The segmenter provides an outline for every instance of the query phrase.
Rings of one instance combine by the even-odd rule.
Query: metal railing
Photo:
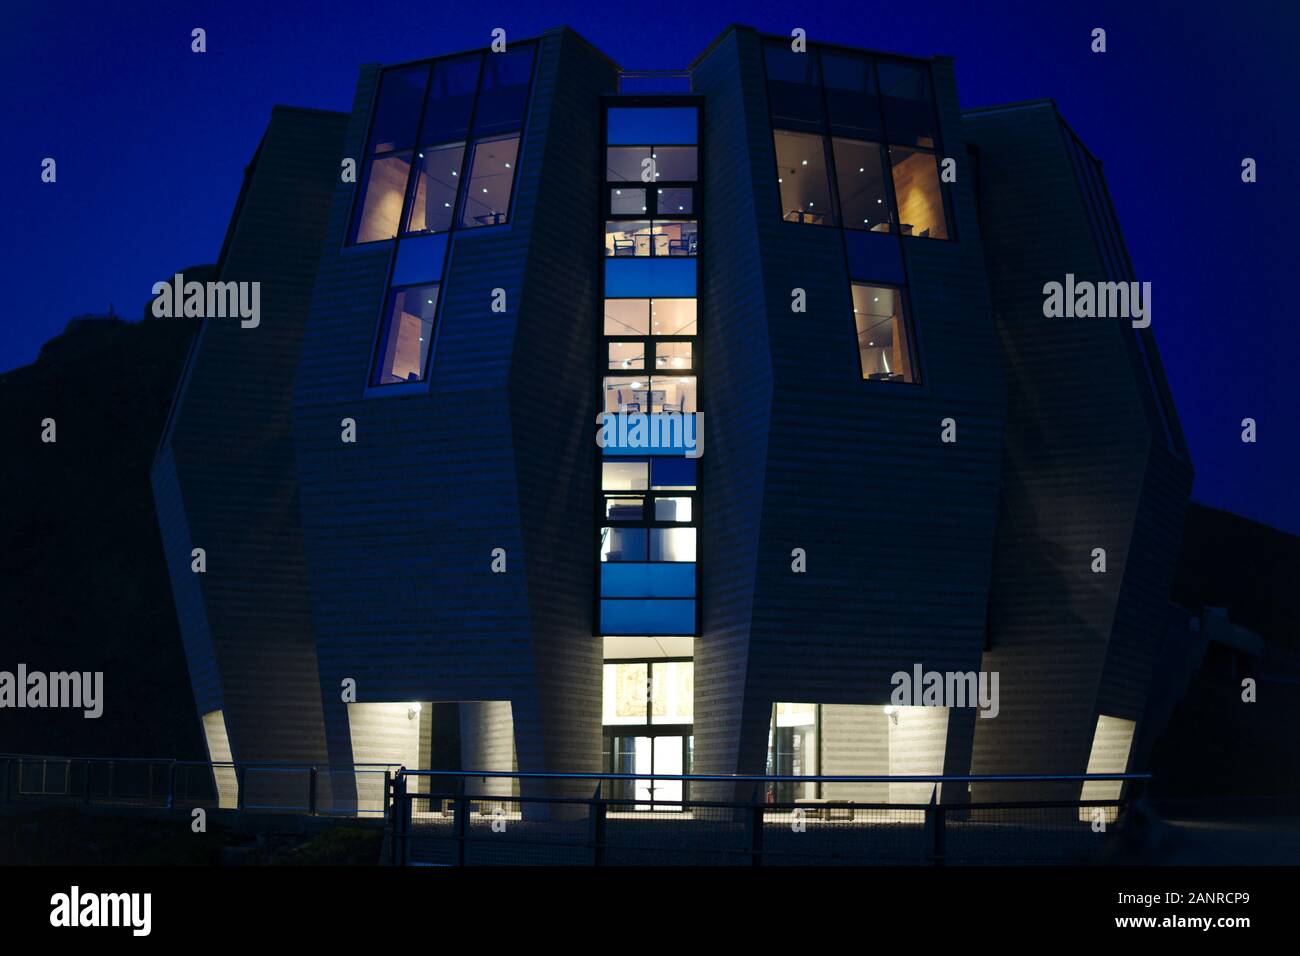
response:
[[[1031,863],[1089,862],[1102,853],[1110,833],[1150,774],[917,776],[787,776],[470,772],[401,770],[392,778],[387,861],[399,865],[701,865]],[[838,791],[835,799],[775,800],[776,784],[830,786]],[[1115,782],[1118,795],[1108,799],[1080,799],[1084,782]],[[649,797],[626,791],[662,781],[671,784],[675,798]],[[973,801],[986,787],[1009,798]],[[889,800],[891,785],[910,799]],[[914,796],[928,784],[929,802]]]
[[[200,807],[241,811],[353,817],[383,817],[389,808],[390,781],[400,765],[379,763],[333,766],[287,763],[261,763],[222,761],[187,761],[147,758],[87,758],[38,755],[0,754],[0,798],[5,803],[73,804],[168,809]]]

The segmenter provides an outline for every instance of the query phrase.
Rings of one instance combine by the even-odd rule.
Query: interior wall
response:
[[[885,775],[889,773],[889,719],[878,705],[822,705],[821,750],[822,773],[826,775]],[[824,799],[877,803],[888,802],[888,784],[840,784],[828,783],[823,785],[822,792]]]
[[[221,762],[231,762],[233,758],[224,716],[220,709],[202,715],[202,723],[210,761],[214,763]],[[223,808],[235,808],[238,804],[238,781],[234,767],[212,768],[218,795],[218,807]]]
[[[347,708],[353,764],[395,764],[411,769],[420,768],[420,743],[424,705],[413,702],[378,702],[374,703],[348,703]],[[385,781],[379,767],[355,771],[357,809],[375,809],[383,806]],[[413,788],[418,792],[421,784],[417,780]],[[420,707],[420,711],[411,715],[414,707]]]
[[[518,770],[512,705],[510,701],[460,702],[461,769],[468,771],[481,771],[510,772]],[[513,778],[472,778],[467,783],[475,793],[487,796],[509,796],[517,792]]]
[[[942,775],[946,747],[949,712],[947,707],[924,707],[907,706],[895,708],[889,719],[889,775]],[[928,782],[912,783],[890,782],[889,787],[889,803],[929,803],[933,791],[941,785]]]
[[[1117,773],[1126,773],[1136,726],[1135,721],[1099,714],[1097,722],[1086,772],[1090,774]],[[1107,800],[1118,799],[1122,794],[1123,781],[1085,781],[1082,787],[1080,800]],[[1080,808],[1080,821],[1092,820],[1098,808]],[[1118,811],[1114,808],[1104,808],[1104,818],[1108,823],[1117,819]]]

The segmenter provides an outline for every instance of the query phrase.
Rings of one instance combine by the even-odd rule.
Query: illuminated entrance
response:
[[[622,811],[681,810],[689,795],[682,781],[652,780],[654,774],[680,775],[692,772],[693,662],[687,657],[663,657],[605,661],[603,676],[604,770],[611,773],[647,776],[640,779],[609,781],[606,793],[614,799],[631,801]],[[639,644],[652,641],[662,653],[686,649],[673,646],[675,642],[690,642],[689,638],[656,638],[606,639],[607,650],[615,640],[620,650],[644,650]]]

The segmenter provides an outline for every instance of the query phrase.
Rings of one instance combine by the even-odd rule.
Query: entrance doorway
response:
[[[634,801],[622,806],[618,810],[634,809],[638,811],[680,811],[688,797],[687,786],[681,780],[653,780],[649,774],[680,775],[690,773],[693,741],[688,728],[663,728],[647,733],[640,728],[635,732],[610,733],[606,735],[606,771],[610,773],[648,775],[642,779],[609,781],[612,799]]]

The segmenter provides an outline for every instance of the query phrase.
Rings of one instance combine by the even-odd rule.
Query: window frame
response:
[[[924,382],[921,365],[917,334],[912,313],[909,290],[906,284],[868,279],[855,278],[850,272],[849,281],[849,324],[852,337],[857,375],[859,381],[872,387],[922,386]],[[907,338],[908,351],[911,358],[912,372],[912,381],[893,381],[885,379],[872,379],[863,374],[860,347],[853,304],[853,288],[858,285],[892,290],[898,294],[904,334]]]
[[[433,352],[441,322],[442,309],[445,296],[441,277],[429,281],[409,283],[386,288],[374,337],[375,341],[373,354],[366,378],[366,391],[398,389],[404,391],[427,387],[431,372]],[[435,285],[437,293],[429,334],[429,341],[419,379],[385,383],[375,382],[386,339],[385,332],[390,319],[390,301],[396,292]]]
[[[772,143],[773,169],[775,174],[778,221],[796,226],[811,225],[844,228],[838,180],[834,163],[833,140],[837,138],[867,142],[875,141],[836,132],[831,121],[821,54],[825,52],[864,59],[869,66],[878,104],[880,124],[880,140],[876,145],[881,146],[883,160],[892,233],[901,238],[940,242],[957,242],[958,238],[951,192],[939,166],[939,183],[947,237],[903,235],[896,226],[901,222],[893,186],[892,165],[889,161],[889,149],[894,146],[914,150],[929,150],[937,159],[946,158],[932,64],[930,60],[891,56],[883,56],[833,44],[811,43],[803,55],[814,55],[816,60],[815,82],[821,101],[820,132],[813,132],[811,121],[805,128],[778,125],[773,114],[767,75],[767,50],[770,45],[790,42],[788,37],[761,35],[761,48],[768,126],[773,135]],[[776,158],[775,132],[779,131],[822,136],[832,210],[839,221],[835,223],[795,222],[785,219],[785,210],[780,195],[780,165]],[[926,70],[930,96],[929,108],[935,124],[934,144],[929,147],[891,141],[878,68],[882,62],[896,62]]]
[[[445,233],[453,233],[465,228],[474,231],[495,226],[509,226],[514,219],[518,179],[535,89],[542,44],[534,39],[513,42],[508,49],[528,46],[532,48],[533,57],[527,90],[524,96],[525,108],[517,131],[506,131],[476,136],[475,128],[487,56],[496,55],[489,47],[382,67],[378,72],[368,109],[366,131],[361,150],[362,169],[352,191],[346,228],[343,233],[342,249],[373,248],[380,243],[434,234],[430,231],[406,232],[417,178],[415,174],[417,154],[424,149],[464,143],[466,167],[472,162],[474,148],[483,140],[505,137],[517,132],[519,145],[510,188],[510,198],[505,222],[473,227],[459,226],[468,175],[458,184],[452,225]],[[370,167],[375,158],[408,151],[392,150],[381,153],[369,153],[384,74],[418,66],[425,66],[425,77],[420,109],[414,127],[414,144],[409,151],[412,157],[398,222],[398,231],[391,237],[360,242],[355,241],[359,207],[367,192]],[[480,57],[467,130],[463,139],[423,144],[418,141],[423,131],[434,70],[439,62],[466,58],[476,54]]]

